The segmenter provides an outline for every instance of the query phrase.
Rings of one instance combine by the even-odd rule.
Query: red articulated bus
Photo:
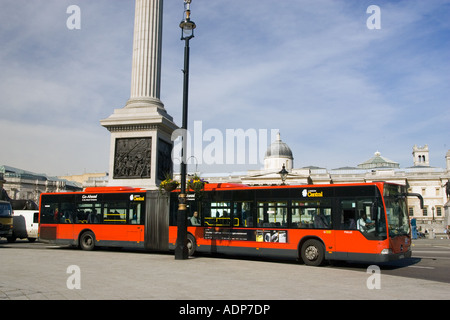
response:
[[[198,252],[267,257],[284,257],[298,259],[309,265],[320,265],[326,260],[346,260],[370,262],[382,262],[411,256],[411,243],[410,226],[407,211],[407,194],[405,186],[382,182],[355,184],[252,187],[239,184],[206,184],[205,189],[198,194],[188,194],[187,200],[188,232],[188,246],[190,256]],[[76,245],[85,250],[91,250],[98,246],[138,247],[151,251],[166,251],[175,249],[177,230],[178,192],[162,195],[157,191],[126,187],[86,188],[83,192],[69,193],[47,193],[40,196],[40,239],[51,243]]]

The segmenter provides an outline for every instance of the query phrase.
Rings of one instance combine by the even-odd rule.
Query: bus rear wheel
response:
[[[187,237],[187,242],[188,254],[189,256],[193,256],[195,254],[196,248],[196,241],[194,236],[190,234],[188,234]]]
[[[83,250],[90,251],[94,250],[95,246],[95,235],[91,231],[87,231],[83,233],[80,238],[80,248]]]
[[[317,240],[311,239],[306,241],[305,242],[301,248],[301,257],[303,261],[306,265],[313,266],[321,266],[324,261],[325,252],[323,244],[319,241]]]

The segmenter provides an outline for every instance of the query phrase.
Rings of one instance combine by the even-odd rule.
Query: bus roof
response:
[[[333,187],[350,186],[364,186],[375,185],[380,187],[387,182],[381,181],[374,181],[372,182],[351,183],[339,184],[318,184],[296,185],[266,185],[250,186],[245,184],[233,183],[206,183],[203,191],[215,191],[219,190],[242,189],[270,189],[307,188]],[[177,189],[173,192],[179,192],[181,189]]]
[[[141,188],[137,188],[125,186],[113,186],[111,187],[89,187],[85,188],[83,192],[90,193],[98,193],[117,192],[134,192],[145,191],[145,189]]]
[[[270,189],[305,188],[337,187],[344,186],[361,186],[376,185],[381,189],[383,184],[388,183],[381,181],[373,181],[375,182],[357,183],[333,184],[319,184],[297,185],[282,185],[268,186],[270,185],[262,186],[250,186],[245,184],[235,183],[206,183],[203,191],[235,190],[256,189]],[[143,192],[148,191],[144,188],[138,188],[126,186],[112,186],[110,187],[89,187],[85,188],[82,192],[67,192],[70,193],[103,193],[126,192]],[[173,191],[176,192],[180,192],[180,188]],[[68,194],[65,192],[61,193],[56,194]]]

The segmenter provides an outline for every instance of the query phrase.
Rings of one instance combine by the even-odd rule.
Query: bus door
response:
[[[371,219],[374,202],[373,199],[353,199],[340,199],[338,207],[338,219],[336,229],[336,252],[341,255],[341,258],[347,258],[351,259],[352,253],[363,252],[371,249],[367,242],[367,235],[375,230],[375,226]]]
[[[99,228],[95,228],[95,235],[97,241],[112,241],[118,244],[129,240],[127,220],[127,207],[128,205],[127,200],[121,199],[118,196],[117,199],[111,200],[108,199],[103,203],[101,219],[102,224]]]
[[[58,203],[50,203],[46,205],[46,208],[50,207],[57,230],[56,231],[56,239],[62,239],[72,241],[74,238],[74,223],[76,223],[77,218],[76,209],[74,204],[70,202],[61,202],[58,207]]]
[[[136,242],[137,244],[144,243],[144,230],[145,210],[144,205],[145,207],[145,197],[138,195],[134,195],[132,199],[130,196],[130,205],[128,213],[128,220],[127,218],[128,226],[128,241]]]
[[[385,233],[385,223],[382,212],[382,208],[374,198],[370,197],[360,197],[362,198],[342,199],[339,200],[338,210],[339,214],[336,229],[336,251],[344,258],[352,259],[354,253],[377,253],[377,245],[378,241],[370,241],[373,240],[382,240]]]

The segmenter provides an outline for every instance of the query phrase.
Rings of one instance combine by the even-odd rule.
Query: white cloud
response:
[[[448,112],[450,64],[448,60],[449,40],[449,1],[380,1],[382,30],[368,30],[366,25],[368,1],[286,1],[246,0],[245,5],[240,0],[217,1],[197,0],[192,3],[192,18],[197,23],[196,36],[191,42],[191,71],[189,105],[189,121],[202,120],[205,128],[271,129],[280,127],[283,140],[289,144],[294,153],[296,166],[317,165],[331,168],[347,165],[355,165],[371,157],[377,149],[385,156],[408,166],[412,145],[428,144],[436,159],[435,166],[444,166],[444,156],[448,148]],[[66,28],[67,8],[74,1],[64,0],[5,0],[0,11],[0,57],[1,135],[9,138],[0,142],[0,147],[9,151],[0,155],[0,163],[48,173],[76,173],[74,169],[98,170],[102,158],[104,171],[108,168],[109,133],[99,125],[99,120],[108,117],[114,109],[123,107],[129,98],[134,10],[134,1],[81,0],[76,3],[81,9],[82,19],[81,30],[71,31]],[[161,99],[177,123],[181,122],[183,46],[178,25],[182,17],[183,2],[164,1],[163,67]],[[58,149],[58,155],[70,154],[66,161],[54,161],[49,152],[40,152],[49,146]],[[31,162],[22,157],[18,145],[39,154],[39,160]],[[208,171],[225,171],[224,167],[202,167]]]

